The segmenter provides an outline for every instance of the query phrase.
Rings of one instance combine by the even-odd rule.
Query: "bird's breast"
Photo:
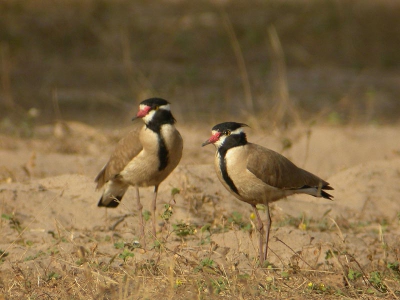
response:
[[[168,164],[167,162],[166,170],[169,174],[179,163],[182,156],[183,146],[183,141],[181,136],[178,130],[174,126],[169,124],[164,124],[160,131],[160,135],[164,142],[166,149]]]
[[[238,176],[246,170],[246,150],[244,146],[239,146],[230,149],[226,151],[225,155],[221,155],[221,153],[217,152],[215,160],[215,166],[218,177],[222,184],[233,194],[241,200],[241,196],[238,184]]]
[[[179,133],[173,126],[168,124],[162,126],[159,132],[155,132],[152,130],[147,128],[143,128],[140,134],[140,141],[143,147],[142,151],[135,157],[134,157],[120,174],[124,180],[133,185],[146,186],[157,185],[165,179],[178,164],[182,155],[182,139]]]
[[[183,142],[182,138],[180,134],[173,125],[167,124],[166,124],[162,126],[160,131],[160,135],[164,141],[169,154],[169,155],[180,154],[181,156],[183,146]]]
[[[148,154],[154,154],[158,152],[159,144],[159,134],[150,129],[145,126],[144,126],[141,131],[139,137],[140,143],[141,143],[143,147],[143,151]]]

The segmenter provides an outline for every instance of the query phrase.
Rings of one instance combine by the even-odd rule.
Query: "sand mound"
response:
[[[66,228],[73,228],[88,229],[101,224],[104,213],[99,210],[94,209],[96,204],[94,197],[94,187],[93,180],[82,175],[68,174],[31,181],[30,183],[16,183],[4,184],[0,186],[0,190],[3,198],[11,200],[6,202],[5,212],[9,213],[16,211],[20,220],[27,226],[29,223],[30,230],[47,232],[56,230],[56,223]]]
[[[400,209],[400,203],[398,199],[400,188],[398,184],[400,177],[400,159],[394,160],[374,161],[357,165],[336,174],[327,180],[335,189],[332,193],[334,197],[333,201],[329,201],[322,199],[316,199],[301,195],[294,196],[276,203],[276,207],[284,212],[294,216],[298,216],[303,212],[317,219],[329,211],[329,216],[334,217],[352,218],[360,220],[374,220],[387,219],[389,222],[395,220]]]

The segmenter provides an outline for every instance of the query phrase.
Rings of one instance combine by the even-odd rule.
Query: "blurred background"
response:
[[[261,1],[222,0],[194,1],[172,0],[156,1],[132,0],[28,0],[22,1],[0,0],[0,131],[24,134],[24,127],[61,120],[74,120],[101,127],[128,124],[139,102],[149,97],[158,96],[173,102],[173,113],[181,124],[212,123],[229,119],[256,123],[262,128],[272,125],[285,126],[299,122],[329,124],[387,124],[399,121],[400,104],[400,0],[315,0],[291,1],[277,0]]]

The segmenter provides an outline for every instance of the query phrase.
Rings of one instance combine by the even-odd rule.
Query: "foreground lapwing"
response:
[[[154,195],[152,205],[152,212],[153,234],[155,237],[156,231],[156,214],[155,216],[157,194],[159,185],[176,167],[181,159],[183,144],[182,137],[174,125],[176,121],[171,113],[169,101],[159,98],[151,98],[140,102],[138,114],[133,119],[140,118],[144,121],[144,125],[140,131],[134,130],[120,140],[106,165],[102,169],[95,179],[97,183],[97,189],[105,186],[103,194],[97,205],[101,207],[114,208],[118,206],[129,186],[134,186],[136,190],[137,205],[140,221],[142,239],[145,246],[144,229],[144,224],[139,193],[139,187],[154,186]]]
[[[247,127],[246,123],[226,122],[214,126],[212,129],[212,136],[206,141],[202,145],[214,144],[216,148],[215,163],[215,168],[219,179],[228,191],[240,200],[248,203],[252,206],[257,217],[258,222],[257,229],[260,233],[259,248],[259,255],[261,266],[266,259],[268,248],[269,233],[271,225],[271,219],[268,207],[268,203],[273,202],[290,195],[298,193],[307,194],[316,197],[322,197],[330,200],[333,196],[323,190],[333,190],[329,183],[314,175],[309,172],[298,167],[282,155],[258,145],[248,142],[243,127]],[[267,211],[267,217],[266,240],[265,252],[263,252],[263,223],[256,207],[257,204],[264,204]]]

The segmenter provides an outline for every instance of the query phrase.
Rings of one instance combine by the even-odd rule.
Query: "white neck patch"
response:
[[[226,139],[229,135],[226,135],[222,133],[221,134],[219,138],[214,144],[217,148],[220,148],[224,143]],[[231,131],[230,135],[235,134],[237,135],[245,131],[244,130],[242,127],[240,127],[236,129],[232,131]],[[212,135],[214,135],[221,132],[214,130],[212,131]]]
[[[152,109],[142,118],[145,123],[148,124],[153,118],[157,110],[153,109]],[[165,104],[167,105],[162,105],[157,109],[162,109],[168,111],[170,111],[170,104]],[[139,107],[140,110],[146,109],[147,105],[141,104]]]

